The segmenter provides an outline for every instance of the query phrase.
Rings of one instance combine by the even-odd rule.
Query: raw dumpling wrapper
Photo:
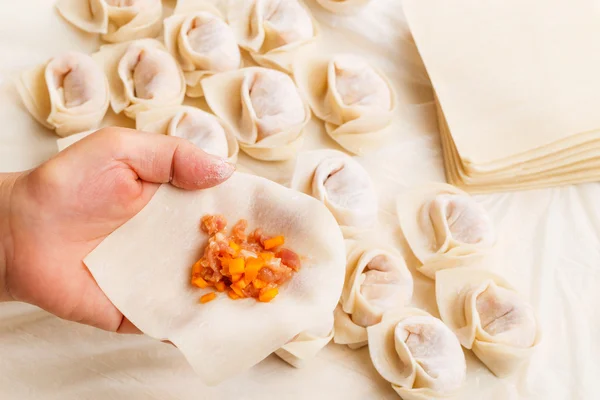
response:
[[[367,229],[374,226],[377,221],[378,204],[376,192],[371,179],[366,171],[359,163],[349,156],[341,152],[333,150],[317,150],[299,153],[290,186],[294,189],[313,196],[323,202],[333,214],[345,233],[351,235],[357,231]]]
[[[234,33],[224,20],[218,9],[208,3],[197,0],[179,0],[173,15],[164,20],[166,48],[178,61],[184,71],[187,87],[187,95],[191,97],[200,97],[204,94],[200,83],[203,78],[216,73],[234,70],[240,68],[242,62],[239,48]]]
[[[162,0],[59,0],[56,6],[60,14],[68,21],[83,31],[102,34],[102,39],[108,42],[123,42],[132,40],[157,36],[161,28],[162,12]]]
[[[214,75],[202,81],[206,101],[213,112],[233,127],[242,150],[254,158],[267,161],[286,160],[295,156],[303,142],[303,129],[310,119],[311,115],[309,106],[300,95],[291,78],[282,72],[259,67],[252,67]]]
[[[391,122],[396,103],[394,90],[386,77],[361,57],[348,54],[341,54],[331,57],[313,57],[304,54],[294,63],[294,77],[300,89],[304,92],[315,115],[324,122],[327,133],[346,150],[356,154],[361,154],[381,146],[389,133],[385,129]]]
[[[289,364],[297,368],[303,368],[330,342],[334,335],[332,318],[324,324],[322,328],[317,329],[313,332],[303,332],[290,342],[286,344],[279,349],[274,353]]]
[[[384,313],[391,310],[405,307],[410,302],[413,292],[413,280],[404,260],[396,251],[375,245],[347,241],[348,249],[345,284],[340,301],[340,306],[335,315],[336,320],[334,341],[339,344],[348,344],[352,348],[357,348],[365,345],[367,336],[366,327],[379,323]]]
[[[116,114],[124,110],[126,117],[133,118],[140,112],[163,107],[180,105],[183,101],[185,94],[185,79],[183,73],[175,60],[164,48],[161,43],[153,39],[145,39],[126,43],[102,46],[99,51],[92,56],[103,67],[108,78],[111,90],[111,107]]]
[[[214,188],[196,191],[185,191],[164,184],[143,210],[103,241],[84,261],[98,284],[111,301],[134,325],[153,338],[171,341],[180,349],[202,380],[209,384],[215,384],[251,367],[301,333],[314,331],[331,322],[332,314],[341,293],[344,278],[345,256],[343,237],[334,219],[324,206],[314,199],[257,176],[235,173],[229,180]],[[222,292],[211,303],[199,304],[199,297],[210,290],[193,288],[189,282],[191,268],[209,239],[199,228],[200,218],[207,214],[223,214],[231,225],[243,217],[251,228],[262,228],[265,233],[280,234],[286,237],[285,245],[303,257],[302,266],[292,279],[279,289],[279,295],[268,304],[251,299],[232,300]]]
[[[479,359],[497,376],[504,377],[514,372],[531,355],[541,338],[541,333],[533,307],[518,295],[509,283],[502,278],[486,270],[468,267],[439,271],[436,276],[436,299],[442,320],[454,331],[463,346],[472,350]]]
[[[422,264],[418,269],[422,273],[430,278],[435,280],[436,271],[447,268],[466,266],[482,262],[483,258],[487,256],[496,242],[496,234],[491,220],[482,206],[466,193],[450,185],[444,184],[432,184],[410,191],[400,196],[397,201],[397,210],[401,228],[408,243],[416,257]]]
[[[427,400],[445,398],[455,395],[465,381],[466,373],[466,362],[461,346],[453,332],[438,319],[419,309],[407,308],[385,313],[380,323],[367,328],[369,351],[374,366],[381,376],[389,382],[403,400]]]
[[[211,114],[197,108],[186,106],[179,106],[161,109],[151,110],[137,114],[136,129],[142,131],[169,135],[183,138],[188,140],[209,154],[215,155],[234,163],[237,159],[239,147],[231,128],[223,121]]]
[[[354,14],[359,12],[364,6],[368,4],[371,0],[316,0],[318,4],[327,10],[333,13],[344,14]]]
[[[235,33],[240,46],[248,51],[254,60],[260,65],[285,71],[290,71],[295,53],[302,46],[313,40],[318,34],[318,26],[307,7],[299,0],[233,0],[230,4],[230,9],[228,17],[229,22]]]
[[[109,86],[102,69],[98,67],[92,58],[86,54],[75,52],[70,52],[53,58],[46,63],[23,73],[17,81],[17,88],[25,106],[35,119],[45,126],[53,130],[61,137],[96,128],[104,117],[109,104]]]

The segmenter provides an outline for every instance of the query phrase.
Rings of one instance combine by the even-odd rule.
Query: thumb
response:
[[[94,140],[106,140],[110,142],[111,151],[115,159],[126,164],[144,181],[156,183],[171,183],[175,186],[185,189],[202,189],[215,186],[227,180],[233,173],[235,169],[234,165],[219,157],[208,154],[187,140],[175,137],[151,133],[140,132],[124,128],[106,128],[90,136],[95,136]]]

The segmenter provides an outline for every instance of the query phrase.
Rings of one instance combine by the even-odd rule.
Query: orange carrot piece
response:
[[[204,304],[209,302],[215,299],[216,297],[216,293],[214,292],[212,292],[201,296],[200,301],[201,304]]]
[[[257,277],[259,270],[265,265],[262,259],[253,258],[249,258],[246,263],[246,267],[245,272],[244,279],[247,284],[251,283]]]
[[[285,241],[283,236],[279,235],[281,236],[276,236],[268,239],[264,241],[264,248],[268,250],[283,245]]]
[[[238,254],[240,250],[240,246],[236,243],[233,241],[229,241],[229,247],[234,251],[236,255]]]
[[[224,292],[226,287],[225,282],[221,281],[220,281],[215,284],[215,288],[220,292]]]
[[[231,276],[231,279],[233,283],[235,283],[239,281],[244,275],[242,274],[235,274]]]
[[[192,270],[192,276],[199,275],[201,272],[202,268],[200,260],[199,260],[193,265]]]
[[[252,281],[254,287],[258,289],[262,289],[262,288],[266,287],[267,283],[259,279],[254,279],[253,282]]]
[[[242,290],[238,287],[234,285],[232,285],[231,288],[235,293],[235,294],[241,298],[245,297],[245,296]]]
[[[271,261],[274,257],[274,254],[270,252],[262,252],[258,255],[266,262],[267,262]]]
[[[272,288],[265,290],[261,290],[261,291],[258,298],[260,302],[269,302],[278,295],[278,289],[276,288]]]
[[[228,289],[227,294],[232,300],[236,300],[240,298],[233,290],[229,290]]]
[[[229,262],[229,271],[231,275],[241,274],[244,273],[245,267],[245,265],[244,258],[240,257],[234,259]]]
[[[211,285],[207,282],[201,277],[197,276],[197,277],[192,278],[191,283],[195,286],[204,289]]]

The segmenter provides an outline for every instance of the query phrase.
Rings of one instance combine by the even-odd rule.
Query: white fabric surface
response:
[[[239,377],[214,388],[203,387],[176,348],[141,336],[120,336],[60,320],[36,308],[19,303],[0,304],[0,399],[179,399],[398,399],[391,386],[379,377],[370,363],[366,347],[357,351],[330,344],[305,369],[295,370],[273,355]],[[537,309],[544,334],[542,342],[532,358],[527,373],[498,380],[467,350],[467,381],[459,399],[597,399],[597,378],[600,373],[600,222],[600,185],[590,184],[562,188],[476,197],[489,211],[498,229],[505,257],[494,269],[508,279]],[[394,210],[394,196],[408,187],[434,180],[442,181],[444,177],[434,109],[426,75],[409,38],[399,0],[374,0],[359,16],[335,18],[309,2],[322,26],[336,26],[336,33],[328,29],[328,40],[339,40],[340,46],[355,47],[383,68],[394,84],[401,104],[392,127],[394,141],[380,150],[359,159],[374,179],[381,205],[381,231],[403,251],[416,282],[413,304],[437,316],[433,283],[414,271],[415,260],[401,238]],[[18,2],[0,1],[0,122],[0,171],[14,171],[35,166],[56,152],[55,136],[36,123],[24,110],[9,78],[24,68],[36,64],[61,51],[76,49],[92,52],[98,44],[60,19],[49,0],[25,0]],[[240,154],[240,162],[260,174],[285,183],[291,175],[292,163],[262,164]],[[304,149],[323,146],[340,149],[325,133],[318,123],[312,120]],[[117,123],[131,127],[133,121],[118,117]],[[113,115],[105,123],[115,122]]]

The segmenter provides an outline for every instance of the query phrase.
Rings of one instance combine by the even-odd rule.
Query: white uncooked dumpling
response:
[[[92,33],[98,33],[102,35],[102,39],[108,42],[121,42],[157,36],[160,30],[162,17],[162,0],[58,0],[56,6],[60,14],[68,21],[81,30]]]
[[[299,47],[313,40],[318,34],[318,28],[307,7],[299,0],[234,0],[230,6],[228,19],[236,35],[239,45],[248,51],[255,61],[260,65],[287,71],[291,70],[291,64],[295,53]]]
[[[413,279],[402,257],[394,250],[371,244],[347,241],[348,252],[345,283],[340,302],[342,314],[336,312],[335,337],[334,341],[339,344],[349,344],[353,349],[366,344],[366,327],[379,323],[383,314],[387,311],[404,307],[410,302],[413,292]]]
[[[233,127],[241,148],[252,157],[262,160],[286,160],[295,156],[303,141],[303,129],[310,119],[310,109],[298,91],[291,78],[282,72],[259,67],[252,67],[214,75],[202,81],[206,101],[214,113]]]
[[[356,154],[362,154],[383,145],[387,137],[386,127],[390,124],[396,105],[395,93],[388,79],[374,67],[361,57],[349,54],[340,54],[334,56],[317,57],[308,55],[298,58],[294,66],[294,77],[301,90],[306,93],[312,109],[317,117],[324,121],[327,133],[345,149]]]
[[[177,5],[172,16],[164,20],[165,34],[165,44],[170,53],[177,59],[185,74],[187,86],[187,95],[191,97],[200,97],[204,94],[200,83],[202,79],[215,73],[234,70],[241,67],[241,54],[233,31],[224,20],[218,9],[206,2],[190,0],[180,0]]]
[[[24,104],[33,117],[45,126],[56,131],[58,135],[62,137],[96,128],[104,117],[109,104],[109,86],[106,78],[102,70],[91,57],[82,53],[70,52],[53,58],[46,63],[23,73],[17,82],[17,88]]]
[[[182,103],[185,95],[185,82],[183,73],[175,60],[164,48],[160,42],[152,39],[145,39],[126,43],[104,46],[92,56],[98,63],[103,66],[109,81],[111,89],[111,105],[114,112],[118,114],[122,111],[130,118],[134,118],[140,112],[153,109],[178,105]]]
[[[453,332],[438,319],[419,309],[407,308],[385,313],[380,323],[367,328],[369,352],[374,366],[380,375],[389,382],[403,400],[426,400],[445,398],[455,395],[464,383],[466,376],[466,362],[461,346]]]
[[[345,228],[345,233],[352,234],[356,231],[373,227],[377,221],[378,204],[376,192],[371,178],[363,167],[351,157],[341,152],[333,150],[317,150],[299,153],[290,186],[294,189],[313,196],[323,202],[333,214],[340,225]]]
[[[333,13],[342,14],[354,14],[360,12],[363,7],[373,0],[316,0],[318,4],[327,10]]]
[[[99,286],[115,306],[125,314],[137,328],[153,338],[171,341],[184,355],[205,383],[212,384],[228,379],[253,366],[303,332],[315,332],[330,322],[342,290],[345,271],[345,254],[343,237],[335,220],[323,205],[311,197],[295,192],[269,180],[255,176],[237,173],[217,187],[195,191],[184,191],[167,184],[162,186],[143,210],[110,235],[83,260]],[[189,283],[191,267],[198,259],[208,240],[208,236],[199,229],[199,221],[206,214],[223,214],[231,226],[241,218],[247,219],[249,228],[262,228],[265,234],[282,234],[285,238],[285,246],[303,257],[301,268],[288,282],[280,287],[278,296],[270,303],[261,303],[252,298],[232,300],[224,293],[218,293],[216,299],[206,304],[199,304],[199,297],[209,291],[191,287]]]
[[[436,276],[436,299],[442,320],[454,331],[464,347],[472,349],[476,356],[497,376],[503,377],[515,372],[524,361],[531,356],[532,352],[540,340],[541,334],[533,307],[520,296],[516,292],[512,286],[502,278],[484,269],[467,267],[458,269],[451,269],[438,272]]]
[[[138,114],[136,120],[136,129],[142,131],[169,135],[183,138],[188,140],[206,152],[226,159],[230,162],[236,162],[239,147],[231,128],[223,121],[211,114],[194,107],[184,106],[179,106],[146,111]]]
[[[333,326],[333,321],[330,317],[330,320],[325,322],[322,327],[315,329],[311,332],[303,332],[291,341],[287,343],[279,349],[274,353],[289,364],[297,368],[303,368],[330,342],[334,335]]]
[[[397,211],[401,227],[405,237],[414,254],[422,264],[417,270],[434,280],[436,272],[441,269],[466,266],[481,263],[483,259],[489,255],[496,242],[496,236],[493,224],[485,209],[470,196],[466,193],[450,185],[444,184],[432,184],[406,192],[397,199]]]

